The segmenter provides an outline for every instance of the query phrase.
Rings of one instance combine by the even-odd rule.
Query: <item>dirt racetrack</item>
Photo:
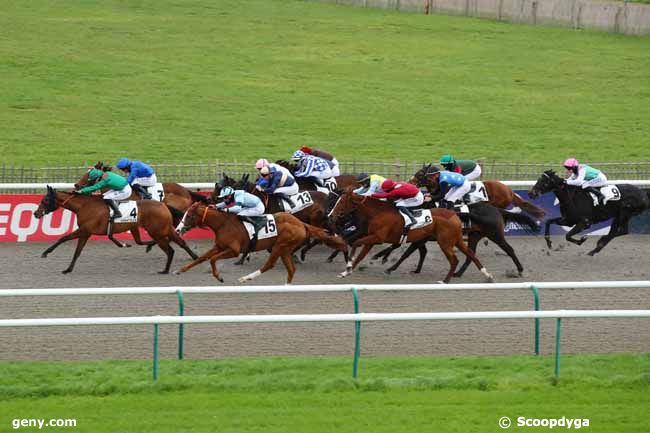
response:
[[[62,275],[72,256],[74,243],[66,243],[45,259],[39,258],[46,244],[0,244],[0,288],[167,286],[197,286],[220,285],[209,272],[209,264],[204,264],[182,275],[157,275],[164,265],[164,255],[158,250],[146,255],[141,247],[119,249],[108,242],[96,241],[88,244],[72,274]],[[563,239],[555,238],[555,249],[548,253],[542,238],[509,238],[526,269],[524,279],[513,279],[506,276],[515,266],[492,244],[479,246],[479,257],[499,282],[538,281],[643,280],[650,279],[648,236],[628,236],[615,240],[595,258],[585,255],[596,239],[591,238],[581,247],[566,244]],[[362,325],[362,355],[367,356],[522,354],[531,353],[533,348],[533,321],[507,320],[501,321],[374,322]],[[297,324],[191,325],[185,329],[185,352],[187,358],[213,358],[235,356],[269,356],[352,355],[354,340],[352,323],[308,323]],[[0,330],[0,360],[18,360],[138,359],[151,357],[152,326],[95,326],[85,327],[4,328]],[[0,298],[0,317],[8,318],[122,316],[178,314],[175,295],[124,296],[96,296]],[[532,293],[522,290],[410,292],[361,292],[361,312],[381,312],[532,310]],[[186,315],[213,314],[280,314],[353,312],[353,302],[350,293],[302,293],[298,294],[237,294],[186,295]],[[563,352],[646,352],[650,350],[649,324],[647,319],[568,319],[563,321],[562,336]],[[317,248],[298,269],[294,283],[433,283],[444,276],[448,265],[435,244],[429,244],[429,252],[422,274],[410,274],[416,263],[415,255],[390,277],[381,272],[387,265],[371,264],[344,280],[335,277],[344,267],[341,258],[333,264],[325,263],[326,249]],[[541,291],[541,309],[650,309],[650,289],[568,289]],[[266,258],[267,253],[256,253],[249,264],[237,268],[230,259],[220,266],[227,285],[237,285],[237,278],[258,268]],[[177,348],[177,326],[161,326],[161,356],[174,358]],[[542,353],[551,354],[554,348],[555,320],[542,320]],[[286,278],[281,261],[274,269],[254,280],[253,284],[283,284]],[[482,276],[475,267],[470,267],[463,278],[453,282],[482,282]],[[177,247],[173,270],[188,260],[186,254]],[[189,242],[197,252],[205,251],[211,242]]]

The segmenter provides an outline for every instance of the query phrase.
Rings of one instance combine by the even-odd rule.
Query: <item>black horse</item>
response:
[[[591,195],[580,187],[567,185],[564,180],[552,170],[548,170],[543,173],[529,192],[529,197],[536,198],[543,193],[554,192],[560,203],[561,217],[545,220],[545,239],[548,247],[551,248],[550,231],[550,225],[574,226],[565,236],[567,241],[580,245],[587,239],[584,235],[579,239],[573,239],[574,235],[588,228],[593,224],[613,219],[609,233],[598,240],[596,248],[587,253],[592,256],[599,252],[614,238],[628,233],[630,218],[650,208],[650,194],[635,186],[623,184],[617,186],[620,193],[620,200],[609,200],[606,205],[595,206]]]

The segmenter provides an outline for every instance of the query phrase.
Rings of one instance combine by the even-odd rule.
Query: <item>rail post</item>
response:
[[[361,321],[355,321],[355,344],[353,366],[353,377],[354,379],[358,378],[358,372],[360,353],[360,343]],[[359,313],[359,305],[358,290],[353,287],[352,291],[354,302],[354,313],[357,314]]]
[[[159,374],[159,324],[154,324],[153,350],[153,366],[152,370],[153,376],[153,381],[157,381]]]
[[[178,360],[183,360],[184,356],[183,350],[184,336],[184,324],[180,322],[178,330]],[[179,304],[179,316],[184,316],[184,299],[182,291],[180,289],[176,292]]]
[[[556,323],[556,333],[555,368],[555,380],[559,382],[560,370],[560,352],[561,330],[561,318],[557,318]]]
[[[534,346],[534,351],[537,356],[540,354],[539,344],[540,324],[540,319],[536,317],[534,324],[535,322],[534,329],[535,337]],[[531,289],[533,293],[534,299],[534,307],[535,311],[540,311],[540,306],[539,291],[537,287],[531,285]]]

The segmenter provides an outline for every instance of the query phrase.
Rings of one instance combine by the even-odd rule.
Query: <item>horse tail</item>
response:
[[[534,220],[526,214],[510,212],[506,210],[500,209],[501,214],[506,222],[513,222],[518,224],[529,234],[535,234],[539,233],[541,229],[539,224]]]
[[[306,223],[303,223],[310,237],[314,237],[320,240],[324,243],[331,248],[345,252],[347,251],[347,243],[340,237],[335,235],[331,235],[325,230],[311,225]]]
[[[525,200],[520,196],[516,193],[513,192],[513,202],[519,207],[526,212],[532,215],[536,218],[540,219],[544,217],[546,213],[545,210]]]
[[[193,202],[199,202],[205,204],[210,204],[209,198],[199,193],[191,191],[189,191],[189,193],[191,197]]]

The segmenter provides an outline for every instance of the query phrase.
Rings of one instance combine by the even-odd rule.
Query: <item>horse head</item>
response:
[[[564,185],[564,181],[556,174],[554,170],[545,170],[539,178],[533,187],[529,190],[528,194],[531,198],[535,199],[541,195],[546,193],[560,189]]]
[[[88,168],[88,169],[74,185],[74,190],[78,190],[84,187],[94,184],[97,181],[89,181],[89,174],[92,169],[96,169],[101,170],[104,172],[109,172],[112,170],[112,166],[106,165],[101,161],[99,161],[93,166]]]
[[[198,202],[194,202],[187,210],[183,216],[181,221],[176,228],[177,233],[181,234],[186,232],[192,228],[197,226],[199,221],[198,212],[199,206],[205,206],[207,209],[207,206]]]
[[[58,208],[56,197],[56,190],[47,184],[47,192],[41,200],[37,209],[33,214],[35,218],[39,219],[45,215],[54,211]]]
[[[341,217],[348,215],[356,210],[357,205],[355,197],[362,197],[358,196],[353,192],[351,186],[343,191],[329,213],[328,216],[335,225]]]

